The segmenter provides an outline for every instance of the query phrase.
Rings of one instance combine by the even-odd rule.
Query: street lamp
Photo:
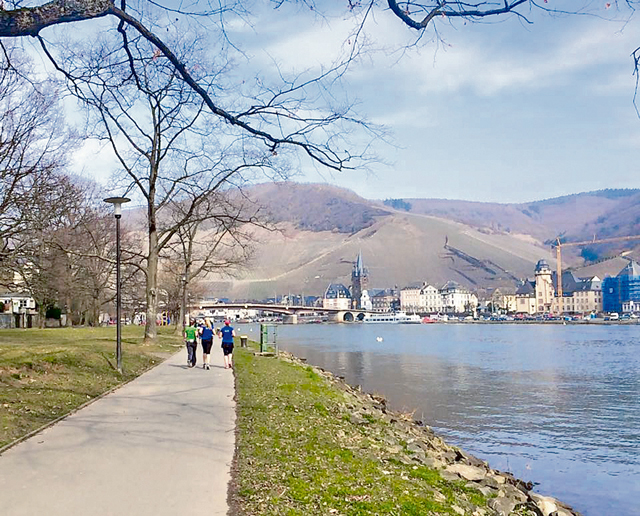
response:
[[[103,200],[107,203],[113,204],[114,208],[114,214],[116,221],[116,305],[117,319],[116,354],[117,368],[118,372],[122,373],[121,329],[121,290],[120,267],[120,221],[122,209],[122,204],[130,202],[130,199],[125,197],[110,197]]]

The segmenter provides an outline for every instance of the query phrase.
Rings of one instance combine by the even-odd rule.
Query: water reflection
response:
[[[281,327],[279,337],[282,347],[346,378],[349,383],[362,386],[366,391],[383,393],[397,410],[409,411],[467,450],[489,461],[494,468],[509,470],[525,479],[540,483],[539,490],[565,500],[587,515],[598,516],[610,514],[640,516],[637,501],[640,497],[640,384],[640,327],[609,327],[478,325],[383,326],[379,325],[309,325]]]

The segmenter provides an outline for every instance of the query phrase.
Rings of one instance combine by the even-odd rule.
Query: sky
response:
[[[360,40],[368,42],[368,52],[352,64],[335,93],[356,102],[358,115],[385,128],[386,138],[372,142],[379,161],[365,169],[333,173],[304,164],[294,179],[299,181],[326,182],[354,190],[365,198],[429,197],[494,202],[523,202],[606,188],[640,188],[640,175],[636,167],[640,150],[640,120],[633,103],[635,84],[631,54],[640,44],[640,17],[605,9],[605,4],[590,2],[590,13],[619,19],[615,22],[591,15],[569,16],[530,13],[531,25],[512,15],[487,23],[439,23],[439,40],[427,36],[416,42],[416,34],[387,11],[377,10],[367,21]],[[241,45],[249,61],[244,65],[268,75],[276,62],[283,73],[315,70],[327,65],[350,48],[354,19],[341,6],[323,17],[310,15],[304,6],[286,4],[277,11],[268,9],[249,19],[252,27],[238,22],[227,27],[231,39]],[[93,175],[101,178],[112,163],[90,143],[77,154],[74,166],[87,172],[86,162],[92,162]],[[354,135],[354,146],[363,142],[360,136]]]

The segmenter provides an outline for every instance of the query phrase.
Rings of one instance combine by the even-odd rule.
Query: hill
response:
[[[290,223],[298,229],[315,232],[330,231],[349,234],[353,234],[374,224],[376,218],[384,217],[390,214],[389,210],[380,207],[348,190],[329,185],[315,184],[302,184],[291,182],[261,184],[253,187],[245,193],[262,207],[263,216],[272,223]]]
[[[556,237],[564,235],[579,237],[594,229],[599,236],[616,236],[630,233],[634,220],[637,232],[640,218],[640,189],[617,189],[582,193],[526,203],[488,203],[440,199],[388,199],[382,203],[390,207],[400,206],[407,212],[441,217],[496,232],[519,233],[531,235],[544,241],[550,241]]]
[[[263,211],[280,231],[253,230],[257,246],[254,260],[240,279],[211,278],[211,291],[215,295],[239,299],[261,299],[289,293],[320,296],[331,282],[350,284],[351,264],[361,250],[370,273],[370,286],[382,288],[397,285],[401,287],[413,282],[425,280],[439,285],[451,279],[473,288],[514,284],[517,279],[531,275],[537,260],[543,257],[549,259],[549,250],[535,237],[476,228],[453,220],[417,213],[406,213],[360,197],[350,191],[331,186],[282,183],[270,185],[260,185],[243,193],[262,207]]]
[[[376,288],[402,286],[425,280],[438,286],[451,279],[473,289],[488,288],[515,284],[518,279],[532,276],[536,261],[543,257],[553,264],[549,244],[558,234],[571,241],[593,237],[592,230],[600,237],[637,232],[640,218],[640,190],[603,190],[520,204],[485,203],[436,199],[400,199],[381,201],[367,200],[348,190],[327,185],[285,182],[259,185],[243,191],[243,195],[259,205],[261,213],[277,230],[252,229],[256,243],[255,257],[240,278],[209,277],[211,295],[236,299],[261,299],[286,294],[321,295],[329,283],[341,282],[349,286],[352,264],[360,250],[370,273],[370,286]],[[571,267],[580,275],[618,273],[622,259],[601,259],[619,254],[618,248],[601,247],[581,252],[600,262],[586,269],[580,269],[585,263],[579,248],[569,248],[563,255],[565,266]]]

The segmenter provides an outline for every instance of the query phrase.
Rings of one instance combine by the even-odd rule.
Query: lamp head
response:
[[[125,197],[110,197],[103,200],[107,203],[113,204],[114,208],[114,214],[117,218],[121,216],[121,206],[125,203],[130,202],[130,199]]]

